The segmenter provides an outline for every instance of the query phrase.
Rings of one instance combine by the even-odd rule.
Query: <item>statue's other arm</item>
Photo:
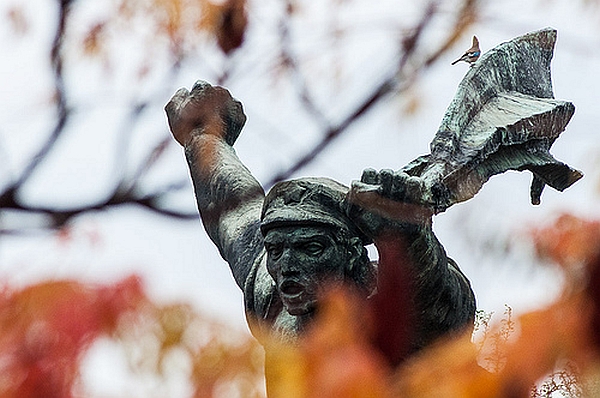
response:
[[[353,182],[348,199],[350,216],[367,236],[372,238],[379,251],[380,259],[378,282],[380,291],[384,288],[382,278],[394,278],[398,272],[403,273],[397,267],[409,266],[406,270],[412,277],[412,298],[415,314],[415,331],[414,348],[420,348],[447,333],[462,331],[465,327],[472,327],[475,314],[475,297],[468,280],[454,261],[448,258],[444,249],[432,230],[432,221],[433,209],[420,205],[424,181],[417,177],[410,177],[404,173],[387,170],[377,172],[368,168],[363,174],[361,182]],[[394,251],[406,253],[406,257],[398,259],[386,254]],[[398,286],[392,285],[389,289],[397,290]],[[383,258],[392,259],[384,264]]]
[[[220,87],[214,87],[204,82],[197,82],[191,90],[181,89],[177,91],[165,108],[172,133],[176,140],[184,147],[196,195],[197,203],[201,218],[208,235],[218,248],[222,256],[229,264],[237,285],[243,288],[247,276],[262,247],[262,238],[259,228],[260,214],[264,197],[264,192],[261,186],[239,159],[232,146],[239,135],[246,119],[241,104],[232,98],[228,91]]]

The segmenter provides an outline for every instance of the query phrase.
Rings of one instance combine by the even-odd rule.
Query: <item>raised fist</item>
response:
[[[184,88],[178,90],[165,107],[169,125],[175,139],[184,146],[190,141],[194,134],[209,134],[217,136],[226,141],[229,145],[233,145],[238,137],[246,120],[242,104],[231,96],[228,90],[221,87],[211,85],[203,81],[197,81],[192,88],[191,92]]]

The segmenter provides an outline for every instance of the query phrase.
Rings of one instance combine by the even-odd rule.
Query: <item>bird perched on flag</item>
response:
[[[478,59],[481,53],[480,47],[479,46],[479,42],[476,36],[473,36],[472,46],[458,59],[451,63],[453,65],[461,61],[468,62],[472,66]]]

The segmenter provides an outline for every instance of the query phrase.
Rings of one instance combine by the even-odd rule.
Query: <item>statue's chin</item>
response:
[[[287,304],[285,306],[288,313],[292,315],[297,316],[307,315],[313,312],[314,312],[315,307],[314,303],[310,302],[312,303],[307,303],[291,305]]]
[[[289,314],[296,316],[300,316],[305,315],[311,312],[312,311],[302,308],[288,308],[287,310]]]

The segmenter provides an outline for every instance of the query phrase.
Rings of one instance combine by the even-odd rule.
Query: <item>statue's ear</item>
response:
[[[347,275],[354,279],[358,276],[357,274],[361,265],[364,261],[364,257],[365,249],[362,242],[360,238],[356,237],[352,237],[349,241],[348,245],[349,259],[346,271]]]
[[[359,237],[354,237],[349,240],[348,247],[349,256],[348,263],[346,270],[346,277],[358,288],[365,293],[365,297],[373,293],[376,286],[376,279],[377,275],[376,270],[370,262],[367,250],[364,245],[364,243]]]

